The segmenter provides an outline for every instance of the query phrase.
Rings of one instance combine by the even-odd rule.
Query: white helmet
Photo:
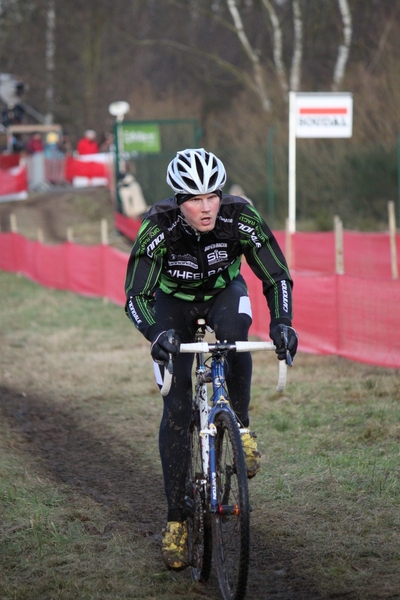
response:
[[[191,194],[195,195],[208,193],[221,190],[226,181],[226,172],[223,163],[215,155],[201,148],[199,149],[188,149],[178,152],[176,156],[168,165],[166,181],[176,194]]]

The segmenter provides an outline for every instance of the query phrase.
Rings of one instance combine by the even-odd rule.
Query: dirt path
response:
[[[57,244],[67,241],[67,228],[72,229],[73,240],[77,243],[90,245],[101,243],[101,219],[107,219],[109,231],[109,243],[119,249],[129,251],[131,243],[117,233],[114,228],[114,213],[113,202],[108,189],[99,187],[79,189],[69,188],[59,188],[55,191],[31,195],[27,200],[7,202],[0,202],[0,230],[6,232],[11,230],[10,215],[15,214],[18,232],[31,239],[37,239],[40,234],[46,244]]]
[[[160,533],[164,523],[164,514],[159,507],[164,505],[161,475],[154,472],[153,466],[145,461],[140,452],[136,455],[109,431],[96,425],[96,431],[88,427],[75,407],[60,409],[55,398],[22,393],[17,389],[0,387],[0,415],[14,433],[18,450],[24,452],[44,466],[46,478],[50,478],[55,484],[68,488],[71,501],[77,496],[85,496],[96,502],[112,515],[103,532],[97,531],[90,522],[86,524],[86,529],[95,536],[131,530],[144,537],[153,539],[155,557],[159,554]],[[253,528],[252,533],[250,575],[247,600],[320,600],[321,596],[311,589],[310,584],[295,573],[292,566],[293,558],[283,547],[267,537],[265,532]],[[215,574],[205,588],[209,599],[220,599],[216,578]],[[148,489],[152,490],[150,499]]]

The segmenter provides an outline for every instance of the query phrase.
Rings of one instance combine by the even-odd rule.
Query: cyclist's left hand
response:
[[[289,363],[287,359],[287,351],[288,351],[292,360],[293,360],[297,352],[298,340],[298,336],[294,328],[283,324],[274,325],[270,330],[270,336],[276,347],[275,351],[279,360],[285,360]]]

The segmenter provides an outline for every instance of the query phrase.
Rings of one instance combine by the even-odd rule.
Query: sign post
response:
[[[353,101],[351,93],[301,93],[290,91],[289,96],[289,148],[288,189],[288,210],[289,232],[293,234],[296,230],[296,138],[347,138],[352,136],[353,116]]]

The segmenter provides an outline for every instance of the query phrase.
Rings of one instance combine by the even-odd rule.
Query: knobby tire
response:
[[[217,499],[220,511],[211,515],[212,525],[213,553],[221,591],[225,600],[243,600],[246,593],[249,563],[250,525],[250,511],[247,472],[239,428],[233,415],[227,411],[221,411],[216,417],[214,422],[218,431],[214,439],[216,453]]]
[[[188,519],[189,547],[191,558],[191,564],[192,576],[194,580],[203,583],[209,580],[212,564],[212,537],[210,516],[206,502],[203,479],[201,453],[199,430],[199,411],[194,411],[192,417],[189,433],[190,443],[190,462],[186,493],[186,499]]]

